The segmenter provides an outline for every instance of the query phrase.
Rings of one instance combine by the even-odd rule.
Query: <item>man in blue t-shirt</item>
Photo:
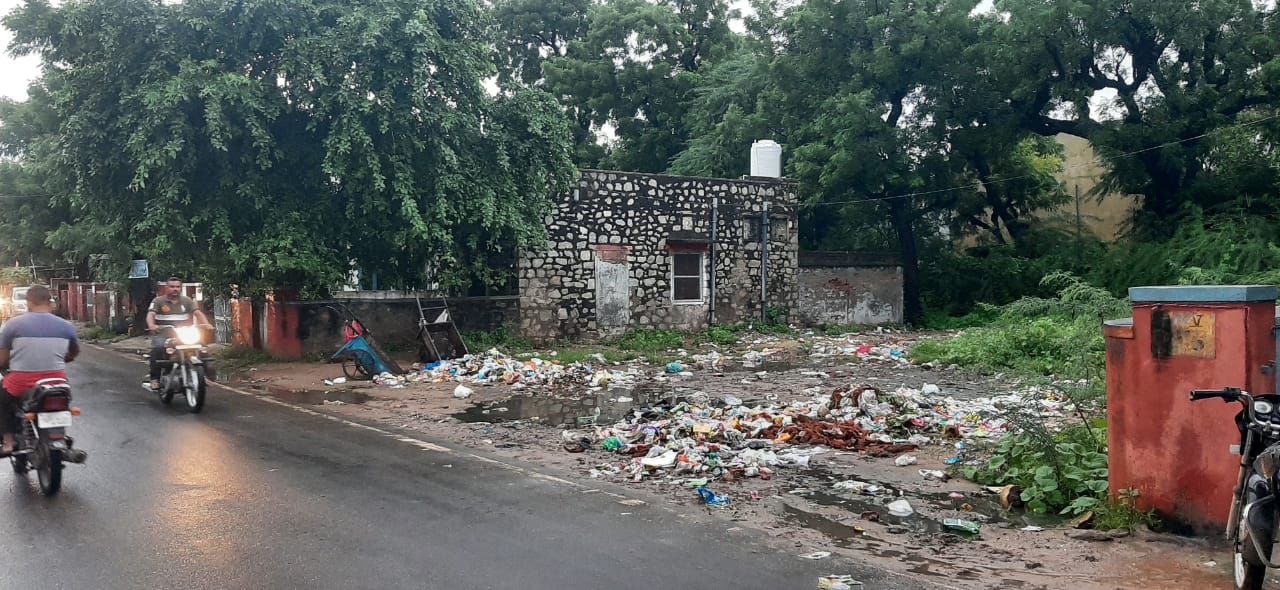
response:
[[[3,435],[3,449],[0,454],[9,455],[13,452],[17,401],[41,380],[54,378],[66,380],[65,364],[74,360],[80,351],[78,337],[74,326],[69,322],[52,314],[53,308],[51,294],[47,286],[31,286],[27,293],[28,312],[6,322],[0,330],[0,369],[7,370],[0,395],[0,431]]]

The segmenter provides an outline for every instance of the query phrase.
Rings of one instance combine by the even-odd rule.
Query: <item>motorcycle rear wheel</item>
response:
[[[62,481],[62,461],[61,452],[49,450],[46,445],[42,444],[37,447],[36,470],[41,491],[44,496],[49,497],[56,495],[60,489]]]

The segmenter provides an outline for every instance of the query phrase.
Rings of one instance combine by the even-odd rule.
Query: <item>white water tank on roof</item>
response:
[[[750,175],[754,177],[761,177],[782,178],[782,146],[771,140],[759,140],[752,143],[750,161]]]

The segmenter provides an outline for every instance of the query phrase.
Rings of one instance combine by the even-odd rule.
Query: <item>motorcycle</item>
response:
[[[175,337],[167,338],[165,346],[169,358],[161,363],[160,387],[156,392],[163,404],[169,404],[176,394],[182,393],[188,409],[192,413],[198,413],[202,411],[205,401],[206,392],[207,350],[201,343],[201,330],[195,326],[176,327],[163,326],[173,332]]]
[[[1280,395],[1270,394],[1254,396],[1237,388],[1226,388],[1221,390],[1196,390],[1191,392],[1191,401],[1222,399],[1225,403],[1238,402],[1244,407],[1236,416],[1236,424],[1241,433],[1241,444],[1232,446],[1232,453],[1241,456],[1240,471],[1228,520],[1227,537],[1233,547],[1234,573],[1234,587],[1238,590],[1262,590],[1267,569],[1280,567],[1271,561],[1273,543],[1280,538],[1277,498],[1280,473]]]
[[[60,490],[64,463],[84,464],[88,454],[83,450],[74,448],[74,439],[66,434],[66,429],[72,424],[72,416],[80,416],[80,410],[71,406],[71,388],[65,379],[46,379],[41,381],[20,399],[16,416],[10,417],[20,424],[15,436],[15,449],[10,458],[14,471],[22,475],[33,468],[37,473],[40,489],[45,496],[53,496]]]

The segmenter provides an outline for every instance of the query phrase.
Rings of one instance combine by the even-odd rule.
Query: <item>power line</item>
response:
[[[1222,127],[1203,134],[1116,155],[1113,159],[1127,158],[1147,152],[1165,148],[1208,137],[1212,134],[1225,130],[1242,128],[1262,123],[1280,118],[1280,113],[1254,120]],[[877,202],[931,195],[964,190],[972,190],[971,187],[960,186],[917,192],[905,193],[883,197],[879,197],[842,201],[829,201],[814,203],[801,203],[797,207],[813,207],[829,205],[839,205]],[[1074,169],[1107,164],[1100,159],[1096,158],[1090,162],[1078,164],[1062,168],[1063,173]],[[1024,175],[995,179],[983,184],[997,184],[1035,177],[1037,175]]]

